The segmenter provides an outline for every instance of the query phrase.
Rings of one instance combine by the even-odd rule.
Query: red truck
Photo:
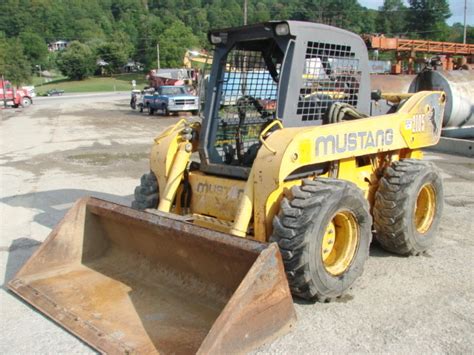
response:
[[[32,104],[33,100],[28,91],[29,90],[16,88],[7,80],[3,80],[2,81],[0,77],[0,106],[7,107],[5,106],[17,108],[18,106],[26,107]]]
[[[149,86],[156,89],[161,86],[171,86],[192,85],[197,83],[197,70],[190,68],[182,68],[180,69],[155,69],[150,71],[146,77],[148,80]]]

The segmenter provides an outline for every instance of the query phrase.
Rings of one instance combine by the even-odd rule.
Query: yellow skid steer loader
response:
[[[101,352],[112,353],[231,353],[247,351],[289,330],[296,319],[290,294],[307,299],[325,302],[341,296],[362,273],[373,234],[385,249],[404,255],[419,255],[433,244],[443,205],[442,180],[435,166],[422,160],[421,148],[438,143],[446,96],[441,92],[421,92],[414,94],[371,94],[367,50],[361,38],[350,32],[324,25],[290,21],[277,21],[209,32],[208,37],[215,50],[208,84],[202,123],[181,120],[155,138],[150,157],[150,172],[142,176],[131,208],[91,198],[80,199],[8,286],[11,290]]]

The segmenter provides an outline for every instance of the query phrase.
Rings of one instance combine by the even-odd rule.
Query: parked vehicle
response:
[[[35,89],[35,86],[22,86],[21,89],[26,90],[27,90],[27,91],[29,95],[29,96],[33,98],[37,96]]]
[[[64,92],[64,90],[60,89],[51,89],[46,92],[47,97],[48,96],[62,96]]]
[[[136,110],[137,106],[137,100],[141,93],[141,91],[139,90],[132,90],[131,93],[130,107],[134,110]]]
[[[32,98],[29,93],[28,90],[24,89],[15,88],[8,80],[0,80],[0,104],[7,106],[16,108],[20,106],[27,107],[33,103]]]
[[[144,108],[148,111],[149,115],[153,115],[156,111],[160,111],[164,115],[168,115],[176,112],[191,111],[194,116],[198,114],[199,101],[198,97],[189,93],[185,86],[161,86],[154,91],[156,92],[149,94],[145,94],[143,101]]]
[[[179,86],[187,84],[190,85],[196,85],[198,77],[196,70],[192,68],[183,68],[179,69],[169,68],[170,69],[164,68],[160,69],[156,69],[152,70],[148,73],[146,77],[148,81],[149,86],[152,87],[157,88],[161,86]]]

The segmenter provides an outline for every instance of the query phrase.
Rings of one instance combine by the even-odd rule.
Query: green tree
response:
[[[379,11],[377,15],[376,25],[377,27],[377,32],[383,33],[390,36],[394,35],[398,35],[406,32],[407,26],[407,18],[408,8],[404,5],[402,0],[385,0],[383,6],[379,8]]]
[[[434,39],[441,40],[447,37],[449,29],[445,22],[451,15],[447,0],[409,0],[410,9],[409,18],[409,32],[411,33],[410,37],[416,37],[426,39]]]
[[[78,19],[74,21],[73,26],[75,30],[74,38],[79,40],[84,43],[90,40],[97,39],[105,39],[104,33],[102,30],[93,19],[84,18]]]
[[[23,47],[19,39],[15,38],[7,39],[4,34],[0,31],[0,75],[3,74],[5,78],[9,80],[14,84],[18,86],[29,81],[31,74],[31,68],[27,58],[24,53]]]
[[[59,55],[57,65],[62,73],[71,79],[81,80],[92,74],[96,66],[95,57],[91,49],[86,45],[77,41],[74,41],[69,44],[68,48]]]
[[[199,46],[199,39],[193,34],[191,29],[185,26],[183,22],[179,21],[174,21],[158,38],[160,49],[160,59],[162,67],[181,67],[183,62],[183,57],[186,50],[195,48]]]
[[[447,40],[451,42],[458,42],[462,43],[463,41],[464,25],[458,22],[453,24],[450,29],[450,33],[449,36]],[[474,44],[474,26],[467,26],[466,37],[466,43]]]
[[[44,66],[47,61],[48,52],[47,45],[44,39],[39,35],[35,33],[29,32],[22,32],[19,37],[23,46],[25,54],[28,59],[33,66],[38,65],[38,64]]]
[[[107,67],[109,74],[117,73],[126,63],[128,59],[129,54],[125,46],[119,43],[115,42],[108,42],[104,43],[97,48],[97,56],[103,60],[108,63]]]
[[[148,68],[156,67],[156,44],[160,41],[163,65],[180,66],[182,53],[189,47],[210,48],[206,34],[209,29],[243,25],[243,0],[22,0],[0,0],[0,32],[4,32],[7,38],[20,38],[24,52],[33,65],[39,64],[42,51],[39,38],[45,43],[60,40],[77,41],[88,44],[93,53],[105,43],[120,43],[129,57],[142,63]],[[438,40],[459,40],[459,28],[448,27],[445,22],[449,15],[448,0],[409,0],[409,8],[405,7],[406,0],[385,0],[379,11],[363,8],[358,0],[260,0],[248,2],[248,20],[249,24],[275,19],[283,19],[313,21],[344,28],[357,33],[382,32],[388,35],[405,34],[410,37]],[[471,32],[469,28],[468,41]],[[54,57],[49,55],[48,60]]]

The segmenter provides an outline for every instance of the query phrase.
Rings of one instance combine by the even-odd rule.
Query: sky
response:
[[[451,25],[456,22],[463,24],[464,20],[464,0],[448,0],[450,8],[452,15],[447,21],[448,24]],[[467,0],[467,25],[474,25],[474,0]],[[359,0],[359,3],[363,6],[374,9],[378,9],[378,7],[382,6],[384,1],[382,0]],[[404,4],[408,5],[408,1],[404,0]]]

